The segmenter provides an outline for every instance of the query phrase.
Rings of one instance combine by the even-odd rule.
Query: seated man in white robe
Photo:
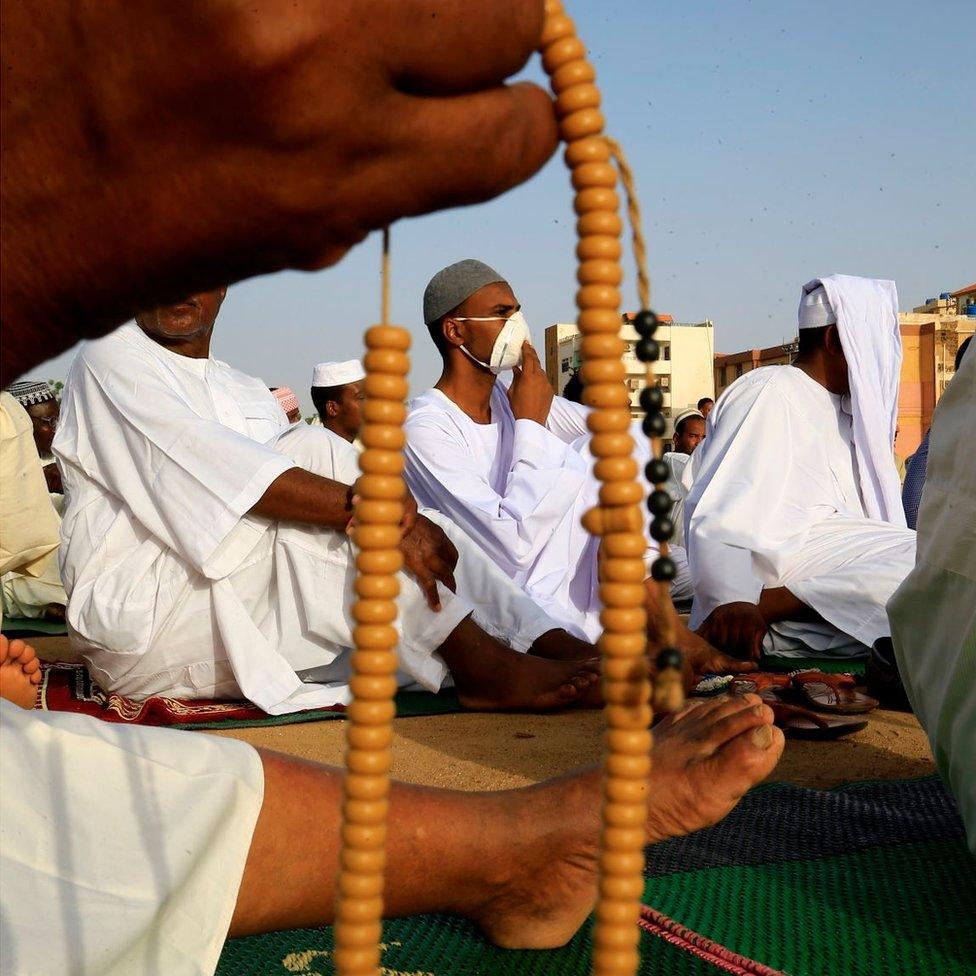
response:
[[[10,455],[19,457],[15,470],[5,471],[2,491],[24,508],[20,519],[33,524],[46,524],[53,527],[53,536],[58,536],[63,498],[60,472],[51,453],[51,444],[59,417],[57,396],[49,383],[28,380],[12,384],[7,393],[23,410],[10,406],[11,437],[15,428],[19,429],[19,447]],[[32,566],[3,572],[0,578],[2,617],[63,621],[67,599],[61,583],[56,545],[52,553]],[[3,526],[4,536],[18,534],[5,518]],[[39,521],[38,512],[45,513]],[[3,548],[8,549],[5,539]]]
[[[425,322],[443,361],[443,371],[434,388],[411,400],[406,423],[406,479],[418,502],[445,513],[548,613],[578,635],[593,640],[600,634],[598,583],[598,540],[589,536],[580,522],[585,512],[597,504],[599,484],[594,476],[586,407],[554,395],[529,339],[528,327],[511,286],[495,269],[469,258],[439,271],[427,286],[423,301]],[[696,668],[718,670],[727,662],[676,619],[679,645]],[[636,424],[633,431],[639,457],[650,461],[647,439]],[[647,602],[654,637],[661,625],[656,594]],[[657,545],[648,538],[647,567],[658,555]],[[679,574],[684,552],[675,546],[671,553]],[[510,385],[500,377],[513,373]]]
[[[885,604],[915,563],[915,533],[906,527],[891,447],[895,428],[901,349],[895,283],[835,275],[805,284],[799,307],[799,351],[794,365],[765,367],[749,372],[725,390],[708,419],[708,436],[693,456],[685,477],[691,488],[685,503],[686,539],[696,595],[691,624],[717,646],[756,659],[763,650],[789,656],[864,656],[877,640],[891,638]]]
[[[328,431],[298,423],[291,427],[267,387],[210,356],[211,331],[224,293],[216,290],[142,315],[110,336],[83,346],[68,375],[54,448],[62,466],[68,498],[62,530],[62,562],[72,643],[102,687],[137,699],[149,696],[247,698],[272,714],[348,702],[355,552],[347,532],[358,456],[351,446]],[[451,675],[464,705],[480,708],[546,708],[598,697],[592,661],[593,647],[565,633],[452,526],[420,516],[408,498],[401,549],[407,574],[400,574],[401,681],[437,690]]]
[[[365,400],[365,371],[359,359],[339,362],[326,362],[317,364],[314,369],[310,393],[320,424],[361,451],[362,447],[359,436],[363,423],[362,407]]]

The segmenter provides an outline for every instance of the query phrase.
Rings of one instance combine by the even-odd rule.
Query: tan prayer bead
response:
[[[369,400],[364,402],[362,409],[363,422],[385,424],[402,425],[406,418],[406,404],[390,401]]]
[[[388,475],[363,473],[357,485],[365,478],[370,478],[368,493],[371,499],[384,500],[402,500],[405,492],[402,478]]]
[[[360,468],[365,473],[381,475],[396,476],[401,475],[405,464],[403,455],[398,453],[378,450],[374,450],[360,455]]]
[[[586,388],[591,385],[616,383],[621,386],[626,375],[626,370],[622,362],[618,359],[611,359],[584,361],[580,373]]]
[[[398,545],[401,537],[401,531],[397,523],[384,525],[377,524],[361,525],[356,525],[353,532],[353,538],[356,545],[363,549],[391,550]]]
[[[601,504],[606,505],[616,504],[621,505],[632,505],[639,506],[644,497],[644,490],[642,486],[632,481],[619,481],[610,486],[605,486],[600,489],[599,497]],[[612,495],[610,490],[612,486]]]
[[[378,399],[388,399],[401,401],[405,400],[409,390],[407,381],[400,377],[387,374],[367,374],[364,382],[364,391],[367,398],[374,397]]]
[[[387,450],[402,450],[405,443],[405,438],[402,428],[390,424],[374,425],[366,424],[362,429],[360,438],[365,447]]]
[[[603,236],[608,235],[620,235],[622,228],[622,222],[620,217],[615,213],[599,211],[579,215],[576,225],[577,232],[580,237],[585,237],[591,234]]]
[[[638,536],[627,533],[613,533],[605,536],[601,547],[606,556],[616,558],[638,558],[643,559],[647,544],[642,534]]]
[[[387,550],[373,550],[369,551],[363,551],[357,554],[357,567],[360,572],[379,575],[396,573],[402,568],[403,560],[402,555],[399,551]]]
[[[643,564],[636,564],[634,559],[626,559],[604,558],[601,562],[599,570],[601,579],[611,582],[642,583],[646,576]]]
[[[557,115],[566,116],[585,109],[598,109],[601,103],[601,98],[599,90],[595,85],[582,83],[565,89],[556,99],[556,105]]]
[[[590,260],[580,264],[577,273],[577,281],[583,285],[594,285],[603,284],[620,285],[623,275],[618,262],[607,260]],[[619,333],[619,321],[617,325]]]
[[[357,490],[363,497],[356,509],[356,521],[361,524],[376,524],[397,526],[402,518],[404,510],[402,503],[381,498],[377,498],[373,490],[371,476],[363,476],[357,486]]]
[[[375,650],[357,649],[351,657],[350,662],[355,670],[359,673],[373,675],[387,675],[396,673],[397,667],[395,659],[384,649]]]
[[[376,675],[354,674],[349,680],[351,690],[356,697],[366,701],[375,701],[385,706],[390,703],[385,699],[391,699],[396,692],[396,678],[391,675]]]
[[[382,625],[364,625],[353,628],[353,638],[357,648],[383,651],[395,646],[397,639],[397,634],[394,627]]]
[[[580,190],[595,187],[613,188],[616,184],[616,172],[611,164],[603,161],[593,161],[581,165],[574,169],[572,175],[572,182],[575,189]]]
[[[605,408],[589,414],[588,427],[593,433],[599,433],[629,430],[631,422],[630,410],[609,408]]]
[[[399,593],[399,582],[395,576],[383,575],[363,575],[357,577],[354,587],[357,595],[365,599],[384,599],[391,600],[396,598]]]
[[[595,71],[590,63],[577,61],[568,63],[557,69],[552,75],[550,80],[553,91],[557,93],[577,85],[589,83],[595,79]]]
[[[621,608],[606,608],[601,613],[601,622],[605,632],[613,633],[618,632],[622,634],[632,634],[645,627],[646,623],[646,612],[641,604],[641,607]]]
[[[337,909],[336,919],[355,924],[359,924],[372,921],[382,913],[382,899],[364,899],[356,901],[343,901]]]
[[[600,409],[610,409],[629,408],[629,396],[627,390],[617,385],[602,384],[594,388],[585,388],[584,402],[588,405]],[[622,476],[626,479],[631,479],[635,476],[637,471],[636,462],[631,458],[618,458],[621,462],[634,465],[634,474]],[[598,475],[599,480],[616,480],[613,476],[606,479]]]
[[[362,598],[355,603],[352,614],[357,623],[367,624],[390,623],[396,618],[396,604],[390,599],[374,599]]]

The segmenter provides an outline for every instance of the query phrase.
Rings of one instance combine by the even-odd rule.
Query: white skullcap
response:
[[[837,323],[837,318],[824,288],[819,279],[814,279],[803,286],[798,312],[798,329],[813,328],[818,328]]]
[[[345,385],[365,379],[366,374],[361,362],[357,360],[348,360],[350,361],[320,363],[313,368],[312,387],[333,387]]]
[[[705,420],[704,415],[696,408],[689,408],[679,413],[674,419],[674,429],[677,430],[680,424],[686,419],[690,417],[696,417]]]

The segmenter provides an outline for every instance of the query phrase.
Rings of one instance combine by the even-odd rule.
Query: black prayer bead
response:
[[[666,482],[670,473],[669,465],[663,459],[655,458],[648,462],[645,468],[645,476],[648,481],[653,484],[658,484]]]
[[[647,500],[647,506],[649,511],[656,516],[668,515],[672,507],[672,500],[668,492],[660,489],[657,489],[650,494]]]
[[[665,419],[661,413],[649,413],[642,422],[642,429],[645,435],[650,437],[661,436],[664,432],[666,428],[666,424]]]
[[[636,345],[635,353],[638,359],[643,362],[656,362],[660,354],[660,348],[658,343],[652,338],[642,338]]]
[[[663,392],[659,387],[645,387],[640,394],[640,407],[647,413],[659,412],[663,404],[664,397]]]
[[[674,526],[670,518],[662,516],[656,518],[651,522],[650,531],[652,538],[659,542],[665,542],[670,539],[674,531]]]
[[[636,332],[642,337],[649,337],[653,336],[657,329],[659,324],[658,318],[653,311],[645,309],[637,313],[634,320],[633,325]]]
[[[682,656],[680,651],[672,647],[666,647],[661,650],[656,660],[656,666],[659,671],[670,669],[681,671],[682,667]]]
[[[653,579],[660,582],[670,582],[676,577],[676,567],[674,562],[669,557],[661,556],[652,563],[651,570],[651,574]]]

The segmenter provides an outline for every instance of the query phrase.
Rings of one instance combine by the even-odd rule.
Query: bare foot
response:
[[[566,944],[589,914],[596,901],[601,771],[592,769],[524,790],[499,795],[501,806],[510,813],[511,858],[506,858],[509,876],[498,883],[494,894],[466,911],[494,943],[509,948],[553,948]],[[775,768],[785,743],[781,732],[772,726],[772,713],[755,695],[724,697],[688,707],[665,720],[655,732],[646,829],[649,844],[711,826],[731,811],[746,791],[764,779]]]
[[[550,711],[572,706],[598,708],[603,704],[600,682],[600,659],[557,661],[520,653],[506,648],[500,648],[504,652],[495,662],[496,669],[490,681],[478,681],[469,686],[463,681],[459,683],[455,674],[455,684],[460,702],[466,709],[482,711]]]
[[[32,646],[21,640],[9,640],[6,636],[0,635],[0,696],[26,709],[33,709],[36,700],[37,688],[41,681],[40,663]]]
[[[589,660],[599,655],[599,651],[595,645],[574,636],[561,628],[546,632],[538,638],[527,652],[535,656],[552,660],[573,661]]]
[[[465,618],[437,651],[450,670],[461,704],[467,709],[485,711],[547,711],[572,706],[599,707],[602,703],[598,660],[550,660],[527,653],[521,653],[504,646],[476,625],[470,618]]]

